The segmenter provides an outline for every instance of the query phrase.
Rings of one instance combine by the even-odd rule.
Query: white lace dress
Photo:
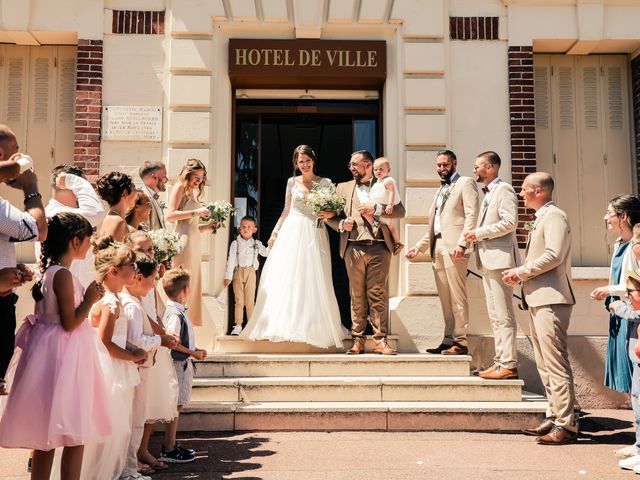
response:
[[[324,348],[335,346],[341,348],[348,333],[341,323],[339,310],[332,283],[330,251],[326,227],[317,228],[315,215],[305,203],[305,195],[298,180],[294,177],[287,181],[285,208],[276,228],[278,232],[277,239],[267,258],[260,280],[255,308],[241,337],[260,340],[301,342]],[[332,182],[324,177],[320,182],[324,187]]]

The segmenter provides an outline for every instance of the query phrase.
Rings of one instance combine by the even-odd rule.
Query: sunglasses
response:
[[[636,292],[640,291],[640,290],[636,289],[632,289],[626,288],[626,291],[627,295],[631,295],[632,292]]]

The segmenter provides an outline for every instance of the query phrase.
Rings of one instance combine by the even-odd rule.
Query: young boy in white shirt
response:
[[[246,308],[247,321],[251,316],[255,302],[257,271],[259,267],[258,255],[266,257],[270,251],[261,242],[253,237],[257,230],[256,221],[252,216],[244,216],[241,221],[237,238],[230,244],[226,272],[223,284],[225,288],[232,283],[235,300],[234,320],[235,324],[230,335],[238,335],[242,332],[244,312]]]
[[[190,273],[180,267],[166,271],[162,279],[163,287],[168,298],[163,321],[167,334],[172,334],[180,339],[180,344],[174,347],[171,353],[179,387],[177,411],[180,412],[184,406],[189,404],[194,372],[192,361],[192,357],[198,360],[204,360],[207,354],[205,350],[196,348],[194,331],[185,306],[189,293]],[[165,432],[165,441],[162,450],[161,460],[167,463],[187,463],[195,460],[194,452],[177,444],[176,437],[179,416],[167,425]]]

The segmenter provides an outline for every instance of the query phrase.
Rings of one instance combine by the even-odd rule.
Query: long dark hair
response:
[[[294,149],[292,157],[293,171],[294,178],[299,171],[297,166],[297,162],[300,155],[304,154],[313,160],[313,173],[317,176],[317,167],[318,161],[315,153],[313,149],[309,146],[304,144],[298,146]]]
[[[93,228],[86,218],[78,214],[67,212],[61,212],[50,219],[48,223],[48,234],[46,239],[41,244],[41,252],[39,262],[39,270],[41,274],[40,279],[32,286],[32,295],[34,300],[38,301],[43,298],[42,289],[42,282],[45,271],[53,264],[59,262],[60,258],[69,250],[69,245],[74,238],[78,238],[81,242],[86,238],[91,236],[93,232]]]
[[[620,195],[611,199],[609,203],[617,215],[626,214],[629,228],[632,229],[635,224],[640,223],[640,199],[635,196],[627,194]]]

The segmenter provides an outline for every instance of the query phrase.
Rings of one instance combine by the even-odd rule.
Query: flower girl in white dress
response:
[[[262,273],[255,308],[241,337],[258,340],[302,342],[323,348],[343,346],[342,340],[348,336],[348,332],[342,325],[332,282],[330,251],[327,230],[322,224],[320,229],[316,225],[316,216],[305,201],[316,181],[323,187],[332,183],[329,179],[315,175],[315,152],[307,145],[300,145],[293,152],[293,167],[302,173],[287,180],[285,207],[269,241],[271,249]]]

